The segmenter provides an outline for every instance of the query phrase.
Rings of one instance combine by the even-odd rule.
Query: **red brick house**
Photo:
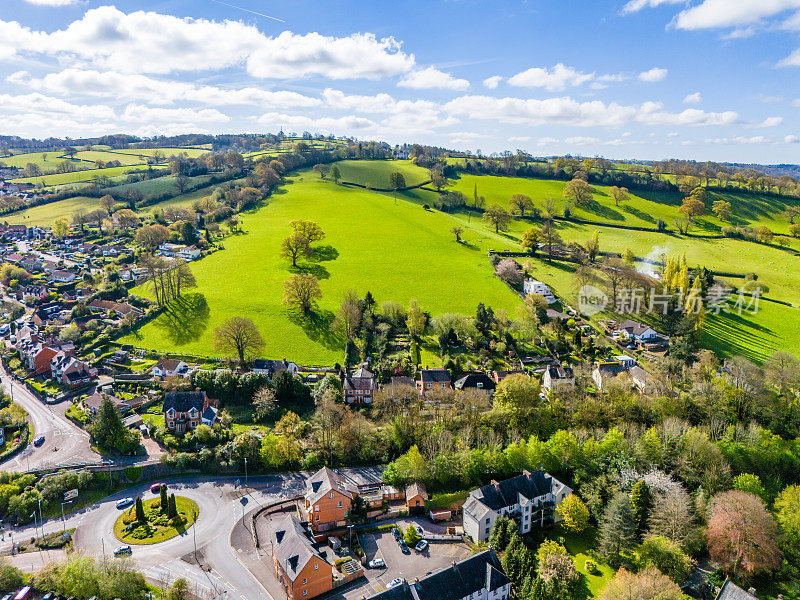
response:
[[[181,434],[194,430],[202,421],[203,413],[214,404],[203,391],[194,391],[192,392],[171,392],[166,394],[163,405],[163,413],[166,427],[169,431]]]

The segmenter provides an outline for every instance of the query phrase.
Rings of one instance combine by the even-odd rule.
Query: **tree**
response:
[[[706,211],[705,200],[707,196],[705,189],[698,187],[691,191],[684,199],[682,205],[678,208],[678,212],[682,213],[686,218],[686,232],[696,216],[704,215]]]
[[[438,171],[431,172],[431,184],[436,188],[437,192],[441,192],[441,188],[449,186],[449,179],[442,174],[442,173]]]
[[[775,511],[776,519],[783,533],[784,547],[789,551],[796,555],[800,552],[800,485],[792,485],[785,488],[777,497],[774,505]]]
[[[633,487],[630,494],[631,506],[634,514],[634,518],[637,525],[637,531],[641,532],[644,528],[648,520],[653,503],[652,495],[648,486],[644,480],[639,480]]]
[[[16,590],[22,586],[25,580],[23,573],[16,567],[10,564],[7,558],[0,558],[0,593],[10,592]]]
[[[600,596],[600,600],[685,600],[686,596],[682,592],[678,585],[653,567],[649,567],[644,570],[635,574],[621,567],[613,579],[605,588]]]
[[[406,187],[405,179],[402,173],[398,172],[394,172],[390,174],[390,184],[392,188],[396,191],[399,189]]]
[[[576,178],[567,183],[564,188],[563,194],[565,198],[572,201],[577,206],[587,206],[593,199],[593,192],[591,187],[584,179]]]
[[[321,297],[322,293],[317,278],[310,274],[294,274],[291,278],[284,283],[284,296],[283,303],[287,305],[296,307],[304,314],[309,313],[315,304],[315,299]]]
[[[69,233],[70,229],[69,224],[66,218],[62,217],[55,219],[52,226],[53,235],[57,237],[62,239],[66,237]]]
[[[297,260],[301,254],[308,255],[311,253],[311,249],[308,239],[303,235],[295,231],[281,242],[280,256],[283,258],[290,258],[292,261],[292,266],[297,268]]]
[[[417,337],[424,332],[427,321],[427,317],[420,307],[417,301],[412,298],[409,302],[409,307],[407,313],[406,322],[409,332],[412,336]]]
[[[642,570],[650,567],[655,568],[675,582],[679,584],[684,582],[694,566],[694,561],[683,551],[678,543],[663,536],[653,536],[644,540],[636,550],[637,563]]]
[[[277,406],[277,399],[273,390],[268,386],[263,386],[257,390],[253,397],[253,404],[256,420],[263,421],[274,411]]]
[[[450,232],[454,235],[456,243],[461,243],[461,236],[465,230],[461,227],[455,226],[451,228]]]
[[[498,517],[495,521],[489,539],[489,545],[496,551],[502,553],[507,547],[511,540],[512,534],[518,531],[518,526],[511,518],[505,517]]]
[[[421,539],[413,524],[409,524],[404,534],[403,538],[407,545],[413,548]]]
[[[354,289],[350,289],[346,293],[338,311],[333,326],[343,334],[347,342],[353,342],[361,325],[362,313],[361,302],[357,293]]]
[[[306,238],[309,244],[319,241],[325,238],[325,233],[319,225],[315,222],[307,220],[294,220],[290,222],[290,226],[294,232],[299,234]]]
[[[517,212],[524,218],[526,210],[531,211],[534,207],[534,202],[529,196],[522,194],[515,194],[510,198],[510,203],[512,210]]]
[[[135,514],[136,520],[140,523],[145,523],[147,520],[145,515],[142,501],[141,497],[137,496],[135,504]]]
[[[167,487],[165,483],[160,486],[160,512],[167,514],[169,506],[169,501],[167,491]]]
[[[125,208],[114,213],[114,217],[119,225],[125,230],[133,229],[139,225],[140,221],[139,217],[132,210]]]
[[[565,527],[570,531],[579,532],[585,530],[588,525],[589,515],[589,510],[575,493],[568,495],[556,509],[556,512],[562,517],[562,521]]]
[[[93,439],[106,448],[112,448],[124,454],[130,454],[138,448],[141,442],[139,431],[131,430],[124,426],[120,415],[111,399],[104,395],[99,411],[89,425],[89,431]]]
[[[175,176],[175,186],[180,194],[185,193],[189,185],[191,178],[187,175],[183,173],[180,173]]]
[[[226,321],[214,330],[214,344],[216,348],[233,353],[238,357],[240,365],[244,364],[245,359],[263,348],[265,343],[257,327],[250,318],[235,316]]]
[[[543,223],[541,231],[541,237],[548,251],[548,262],[552,262],[553,247],[562,243],[561,237],[552,220],[548,220]]]
[[[167,595],[167,600],[189,600],[190,596],[189,584],[186,579],[181,577],[175,580]]]
[[[169,496],[168,508],[169,506],[167,515],[170,520],[178,518],[178,512],[176,503],[176,499],[174,493]]]
[[[538,248],[540,233],[535,227],[530,227],[524,231],[522,237],[520,245],[521,245],[522,249],[530,254],[535,254]]]
[[[763,502],[767,503],[769,499],[768,494],[763,485],[760,479],[757,475],[748,473],[742,473],[733,478],[732,484],[732,488],[736,490],[754,495],[761,499]]]
[[[501,206],[495,203],[486,208],[482,219],[495,228],[496,233],[507,230],[508,226],[511,221],[511,215]]]
[[[769,357],[765,363],[764,368],[767,381],[772,385],[778,388],[781,394],[785,395],[789,394],[791,390],[800,387],[800,360],[793,355],[783,352],[777,352]]]
[[[729,221],[731,216],[732,210],[732,206],[730,202],[722,200],[714,200],[712,207],[712,211],[720,220],[725,221]]]
[[[149,251],[153,251],[170,238],[170,233],[169,229],[159,224],[149,225],[136,230],[135,240]]]
[[[629,190],[625,187],[621,187],[613,186],[610,188],[610,192],[615,201],[615,205],[618,206],[622,203],[628,202],[629,196]]]
[[[337,165],[334,165],[331,170],[330,176],[334,181],[337,185],[341,177],[340,171]]]
[[[107,213],[109,217],[113,215],[113,211],[116,201],[113,196],[109,195],[103,195],[99,200],[99,204],[102,209]]]
[[[589,262],[594,262],[598,255],[600,251],[599,235],[599,231],[596,231],[593,235],[591,239],[586,242],[586,251],[588,256]]]
[[[766,509],[762,500],[753,494],[733,490],[720,493],[712,497],[709,503],[708,536],[708,545],[711,558],[722,566],[725,571],[743,578],[748,578],[761,573],[769,573],[777,569],[781,564],[782,556],[777,544],[779,528],[773,517]]]
[[[314,171],[319,173],[321,179],[324,179],[326,173],[328,169],[328,165],[322,164],[318,164],[313,167]]]
[[[633,547],[636,537],[636,527],[635,518],[628,494],[619,492],[613,496],[606,508],[599,526],[600,552],[612,565],[619,565],[622,551]]]

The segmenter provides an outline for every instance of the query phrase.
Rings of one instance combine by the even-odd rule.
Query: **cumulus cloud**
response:
[[[797,136],[792,134],[790,134],[785,136],[783,141],[786,143],[800,143],[800,137]]]
[[[636,12],[648,7],[652,8],[669,4],[685,4],[686,0],[631,0],[625,4],[625,5],[621,11],[622,14],[628,14]]]
[[[496,89],[502,81],[504,77],[498,76],[492,76],[483,80],[483,84],[486,88],[491,89]]]
[[[684,97],[683,102],[685,104],[697,104],[702,102],[702,97],[700,92],[694,92],[696,93],[689,94]]]
[[[0,108],[4,113],[4,120],[8,113],[21,113],[29,115],[63,116],[75,118],[104,119],[113,119],[116,115],[111,107],[100,105],[81,105],[38,93],[20,95],[0,94]]]
[[[668,71],[667,69],[659,68],[655,67],[643,72],[638,75],[639,80],[650,83],[655,82],[661,81],[667,77]]]
[[[774,117],[769,117],[759,124],[758,123],[758,127],[775,127],[781,125],[783,121],[783,117],[773,116]]]
[[[772,143],[772,140],[763,136],[744,137],[742,136],[733,136],[735,137],[705,139],[705,143],[723,145],[737,145],[760,144],[765,144]]]
[[[420,69],[407,74],[399,82],[397,86],[416,89],[443,89],[460,91],[464,91],[470,87],[470,83],[465,79],[456,78],[450,74],[441,71],[432,66],[424,69]]]
[[[537,140],[537,145],[542,146],[558,143],[558,141],[556,138],[548,137],[542,137]]]
[[[760,23],[763,19],[780,14],[792,9],[800,8],[800,0],[703,0],[700,4],[687,8],[679,13],[675,21],[675,26],[681,29],[691,30],[745,26]]]
[[[161,123],[224,123],[231,120],[229,116],[215,109],[201,109],[197,110],[188,108],[155,108],[142,105],[129,104],[120,116],[120,120],[133,122],[148,123],[156,122]]]
[[[33,5],[51,7],[58,7],[71,5],[76,4],[79,0],[23,0],[26,2]]]
[[[559,63],[550,69],[534,67],[513,76],[508,80],[511,85],[519,87],[540,87],[550,91],[561,91],[569,87],[578,86],[591,80],[595,77],[594,73],[584,73],[562,63]]]
[[[328,117],[316,118],[300,115],[293,115],[270,112],[261,116],[256,120],[260,124],[271,128],[286,127],[292,129],[334,134],[366,132],[376,128],[377,124],[369,119],[352,115],[336,118]]]

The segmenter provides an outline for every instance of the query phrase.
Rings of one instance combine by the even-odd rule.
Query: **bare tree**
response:
[[[229,319],[214,330],[214,344],[216,348],[234,353],[238,358],[240,364],[244,363],[245,359],[264,347],[265,343],[258,329],[251,319],[244,317],[236,316]]]
[[[346,293],[339,309],[337,312],[333,327],[345,336],[346,341],[350,342],[354,340],[361,324],[362,313],[361,302],[355,289],[350,289]]]

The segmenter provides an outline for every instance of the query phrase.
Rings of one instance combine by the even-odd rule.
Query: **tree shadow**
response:
[[[628,204],[625,204],[622,208],[624,212],[631,214],[635,216],[644,221],[651,223],[655,223],[655,221],[651,215],[639,209]]]
[[[308,337],[310,339],[330,349],[344,349],[345,345],[342,337],[332,330],[332,325],[335,319],[334,313],[329,310],[318,310],[304,314],[299,311],[294,310],[287,312],[291,322],[301,327]]]
[[[335,260],[339,258],[339,251],[332,246],[328,245],[314,247],[310,259],[319,262]]]
[[[298,262],[297,266],[289,266],[289,272],[297,274],[311,274],[319,280],[330,278],[330,273],[323,265],[315,263],[305,262]]]
[[[588,205],[580,207],[584,210],[595,214],[608,220],[617,221],[624,221],[625,219],[623,214],[609,206],[603,205],[593,199]]]
[[[177,345],[183,345],[199,339],[207,328],[210,314],[210,309],[204,295],[198,292],[185,295],[169,303],[160,317],[154,320],[155,326],[160,329],[169,341]]]

